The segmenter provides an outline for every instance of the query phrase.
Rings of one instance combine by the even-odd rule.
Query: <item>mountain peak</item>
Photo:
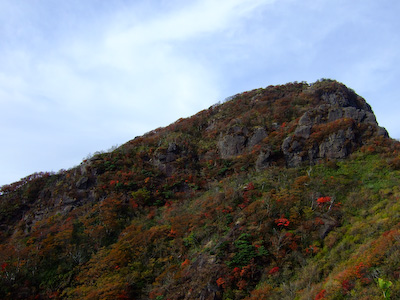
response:
[[[372,295],[381,295],[373,280],[378,273],[393,280],[398,278],[398,259],[386,251],[397,252],[400,230],[397,219],[400,178],[399,143],[389,138],[385,129],[379,127],[371,108],[364,99],[341,83],[331,80],[322,80],[312,84],[297,82],[257,89],[235,95],[194,115],[135,138],[110,152],[97,154],[72,169],[55,174],[43,173],[30,175],[18,182],[2,187],[0,195],[0,273],[0,299],[264,299],[313,299],[322,295],[339,298],[348,293],[368,289]],[[400,297],[397,286],[392,296]]]

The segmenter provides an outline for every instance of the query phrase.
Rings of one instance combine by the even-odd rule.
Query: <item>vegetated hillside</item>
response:
[[[181,119],[165,128],[160,128],[132,140],[109,153],[98,154],[72,169],[55,174],[39,173],[1,188],[0,205],[0,265],[0,298],[9,299],[382,299],[384,295],[400,299],[400,251],[400,168],[399,143],[389,138],[386,131],[378,126],[370,106],[359,96],[342,84],[331,80],[322,80],[313,84],[293,83],[245,92],[186,119]]]

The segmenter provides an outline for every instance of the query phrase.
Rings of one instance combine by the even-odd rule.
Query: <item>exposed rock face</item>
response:
[[[347,157],[356,147],[361,145],[362,141],[359,140],[360,130],[360,125],[365,125],[370,129],[376,131],[377,135],[389,136],[384,128],[379,127],[371,108],[362,98],[349,91],[347,94],[343,93],[322,94],[320,105],[304,113],[299,120],[298,125],[293,135],[289,136],[283,141],[282,148],[286,161],[288,167],[294,167],[298,166],[305,161],[312,163],[319,159],[325,158],[332,159],[341,159]]]
[[[220,154],[222,158],[227,158],[239,155],[246,151],[246,150],[250,150],[255,146],[261,143],[268,135],[266,130],[261,127],[254,130],[251,134],[248,128],[244,127],[244,128],[232,128],[228,134],[221,137],[217,144]]]
[[[179,147],[176,143],[169,143],[168,148],[164,151],[161,152],[157,154],[156,155],[153,160],[153,164],[161,171],[163,172],[169,176],[173,173],[174,169],[174,167],[170,164],[173,162],[177,159],[180,154],[181,151]]]
[[[218,143],[218,145],[220,152],[222,158],[228,158],[228,157],[237,155],[241,154],[244,150],[246,146],[246,142],[247,140],[245,136],[241,135],[237,135],[231,136],[232,135],[227,135],[222,137]]]
[[[376,134],[388,137],[386,130],[378,126],[374,113],[366,101],[351,90],[343,86],[331,91],[325,91],[311,86],[304,91],[319,100],[299,117],[296,129],[287,136],[283,137],[280,151],[285,160],[288,167],[295,167],[307,161],[312,164],[321,159],[341,159],[345,158],[362,145],[362,134],[367,130]],[[254,150],[256,145],[262,145],[255,163],[256,170],[261,170],[269,166],[274,159],[271,147],[262,142],[267,139],[271,132],[279,130],[281,124],[272,123],[276,125],[269,128],[260,127],[251,129],[244,126],[233,126],[220,136],[217,145],[221,159],[228,159]]]
[[[85,176],[81,177],[76,183],[75,186],[79,189],[87,189],[89,185],[89,178]]]
[[[257,170],[261,170],[266,168],[270,166],[272,158],[272,153],[268,148],[267,151],[264,152],[264,151],[260,153],[256,161],[256,168]]]
[[[268,136],[268,135],[265,129],[263,128],[259,128],[255,130],[255,131],[251,137],[249,141],[248,147],[251,148],[252,148],[261,142],[262,142],[262,140]]]

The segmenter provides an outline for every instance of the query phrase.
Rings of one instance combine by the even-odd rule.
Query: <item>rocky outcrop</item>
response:
[[[272,161],[272,151],[268,149],[264,151],[261,151],[257,158],[256,163],[256,169],[258,170],[262,170],[270,166]]]
[[[173,165],[170,163],[175,162],[179,155],[180,155],[181,151],[180,147],[176,144],[176,143],[173,142],[169,143],[167,149],[161,149],[157,152],[152,160],[153,165],[155,166],[162,172],[169,176],[173,173],[175,169]]]
[[[288,167],[295,167],[305,162],[314,163],[321,159],[343,159],[350,155],[353,151],[362,146],[365,132],[388,137],[386,130],[378,126],[374,113],[366,101],[351,90],[342,85],[336,85],[335,89],[328,90],[324,87],[311,85],[303,93],[314,99],[314,103],[303,114],[299,116],[297,124],[293,130],[289,132],[282,138],[280,151],[285,160]],[[268,145],[268,137],[270,133],[280,131],[281,124],[273,123],[268,127],[248,128],[244,126],[235,125],[227,130],[225,134],[221,133],[217,146],[221,158],[228,159],[253,151],[257,145],[262,145],[257,150],[259,154],[255,162],[256,169],[261,170],[270,166],[276,156],[277,151],[271,151],[272,145]],[[240,124],[240,119],[234,119],[232,123]]]
[[[249,141],[248,146],[250,149],[259,144],[268,136],[267,131],[263,128],[260,127],[255,130],[253,134],[250,138]]]
[[[283,141],[282,150],[288,167],[294,167],[298,166],[305,161],[312,163],[320,159],[341,159],[347,157],[353,150],[362,145],[362,138],[363,130],[368,129],[378,135],[388,136],[387,131],[383,128],[379,127],[371,108],[364,99],[349,91],[346,93],[339,93],[323,94],[321,97],[321,104],[309,110],[302,115],[293,134],[289,136]]]
[[[221,136],[217,144],[221,158],[227,158],[236,156],[241,154],[252,149],[257,145],[261,143],[268,135],[266,130],[262,127],[256,128],[251,134],[249,129],[245,127],[241,128],[235,127],[230,130],[228,130],[228,134]]]
[[[244,150],[246,146],[247,139],[245,136],[241,135],[226,135],[221,138],[218,143],[218,147],[222,158],[227,158],[233,156],[235,156],[241,154]]]

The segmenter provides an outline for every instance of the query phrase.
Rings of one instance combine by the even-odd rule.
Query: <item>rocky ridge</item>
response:
[[[202,162],[209,160],[231,162],[244,155],[249,162],[249,166],[260,171],[270,166],[283,163],[288,167],[296,167],[306,164],[314,164],[324,159],[343,159],[364,145],[367,138],[374,136],[388,137],[387,131],[379,126],[371,108],[364,99],[343,85],[329,80],[309,85],[304,83],[298,83],[255,90],[230,97],[229,101],[209,108],[188,119],[182,119],[167,127],[157,129],[141,137],[136,138],[113,152],[118,153],[128,153],[132,145],[142,144],[149,140],[156,144],[153,154],[140,157],[142,162],[154,168],[164,176],[168,177],[194,164],[195,169],[201,168]],[[28,230],[33,224],[54,213],[66,214],[87,202],[101,201],[105,196],[98,191],[99,178],[109,167],[109,158],[113,157],[114,153],[105,153],[86,160],[79,166],[57,176],[56,183],[43,189],[36,187],[38,193],[30,196],[32,204],[25,206],[25,210],[18,210],[18,216],[22,213]],[[243,115],[250,110],[258,115],[258,107],[272,106],[283,99],[287,99],[294,93],[307,99],[301,107],[294,111],[290,119],[284,116],[280,122],[262,120],[265,125],[252,121],[243,122]],[[166,137],[170,132],[179,131],[194,120],[199,122],[196,132],[185,132],[190,135],[196,135],[196,140],[208,140],[209,148],[205,149],[192,148],[189,144],[194,141]],[[242,106],[228,118],[221,118],[231,107]],[[281,111],[283,115],[292,103],[286,100]],[[72,177],[74,181],[66,185],[67,179]],[[4,186],[2,191],[7,191],[8,187]],[[253,119],[250,114],[247,119]],[[61,189],[62,184],[67,188]],[[274,91],[278,89],[278,96]],[[188,187],[181,187],[184,191]],[[213,166],[217,167],[216,161]],[[285,91],[280,90],[285,87]]]

